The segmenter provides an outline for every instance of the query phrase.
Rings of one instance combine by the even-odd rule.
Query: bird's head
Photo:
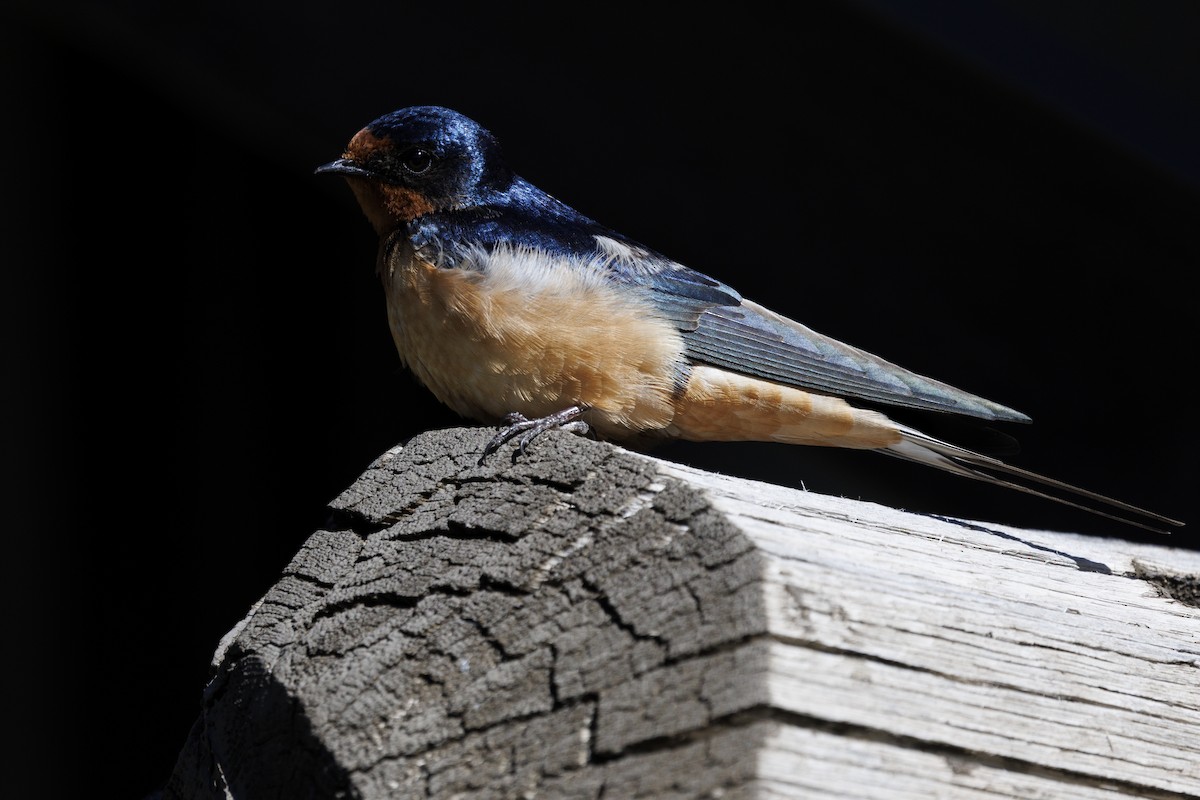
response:
[[[354,135],[341,158],[316,169],[317,174],[341,174],[347,179],[371,224],[382,235],[429,212],[464,208],[484,203],[490,195],[504,190],[514,179],[492,134],[474,121],[450,109],[434,106],[417,106],[400,109],[376,119]]]

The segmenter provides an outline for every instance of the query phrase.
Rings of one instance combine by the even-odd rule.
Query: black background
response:
[[[4,63],[4,320],[8,477],[8,682],[30,752],[95,755],[106,769],[84,773],[94,794],[140,797],[163,782],[196,714],[212,651],[324,518],[324,506],[382,451],[420,431],[460,423],[398,367],[373,266],[376,241],[342,180],[311,174],[369,120],[401,106],[430,103],[456,107],[497,133],[515,170],[583,212],[823,332],[1032,415],[1016,463],[1194,522],[1194,270],[1200,262],[1200,56],[1194,47],[1200,16],[1190,3],[810,2],[781,18],[749,9],[683,16],[557,6],[523,14],[501,6],[219,2],[202,5],[110,1],[84,5],[11,3],[0,34]],[[923,511],[1109,536],[1145,538],[1136,530],[871,454],[727,444],[666,447],[657,454],[730,473]],[[1188,527],[1167,541],[1194,548]]]

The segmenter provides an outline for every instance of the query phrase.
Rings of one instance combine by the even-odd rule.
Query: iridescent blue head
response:
[[[365,184],[372,184],[394,222],[409,221],[430,211],[442,211],[484,203],[491,196],[508,188],[515,177],[503,160],[498,143],[492,134],[477,123],[460,113],[439,106],[414,106],[392,112],[374,120],[352,138],[341,159],[318,168],[317,173],[332,173],[345,175],[357,192],[367,191]]]

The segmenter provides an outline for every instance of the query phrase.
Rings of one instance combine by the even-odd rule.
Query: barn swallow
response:
[[[1155,531],[1182,522],[1010,465],[994,457],[947,442],[888,417],[887,409],[911,409],[988,422],[1030,422],[1025,414],[913,372],[817,332],[741,296],[733,287],[677,262],[585,216],[512,172],[495,137],[472,119],[440,106],[413,106],[381,116],[354,135],[341,157],[315,171],[344,176],[380,241],[376,265],[385,293],[390,330],[402,361],[440,401],[464,417],[504,427],[485,447],[479,462],[515,437],[514,459],[543,431],[559,428],[635,445],[657,438],[709,441],[753,440],[871,450],[1021,491]]]

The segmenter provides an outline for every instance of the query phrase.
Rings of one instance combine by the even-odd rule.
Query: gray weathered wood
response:
[[[547,434],[514,464],[502,452],[481,468],[474,463],[489,430],[459,429],[426,434],[386,454],[335,502],[329,526],[313,535],[273,588],[221,644],[200,715],[164,795],[170,798],[354,797],[749,798],[1180,798],[1200,795],[1200,555],[1182,550],[915,515],[869,504],[704,473],[566,434]]]

